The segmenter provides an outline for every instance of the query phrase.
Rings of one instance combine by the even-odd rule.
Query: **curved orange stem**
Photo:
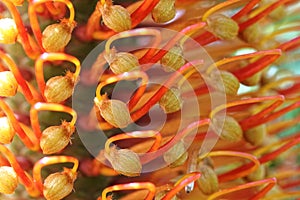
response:
[[[73,127],[74,127],[77,119],[77,113],[71,108],[60,104],[54,103],[44,103],[38,102],[31,107],[30,111],[30,115],[31,125],[37,138],[40,139],[40,138],[42,134],[40,128],[38,117],[38,111],[51,111],[64,112],[69,114],[72,116],[72,120],[70,122],[70,126]]]

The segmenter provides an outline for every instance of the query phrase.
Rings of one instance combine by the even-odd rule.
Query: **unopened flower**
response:
[[[102,18],[105,25],[116,32],[120,32],[128,30],[131,28],[131,20],[130,15],[127,9],[119,5],[112,5],[112,3],[111,2],[107,2],[102,5],[99,8],[102,15]]]
[[[43,192],[44,196],[47,200],[58,200],[62,199],[71,193],[73,189],[74,182],[77,178],[77,174],[72,172],[70,169],[64,168],[64,172],[58,172],[50,175],[45,179],[44,184]]]
[[[12,167],[5,166],[1,166],[0,169],[0,193],[7,194],[11,194],[14,192],[18,185],[18,178],[16,173]]]
[[[186,149],[183,142],[181,141],[180,141],[177,143],[167,151],[164,153],[163,157],[165,162],[171,167],[176,167],[181,165],[184,164],[188,156],[188,154],[186,151]]]
[[[63,51],[66,46],[69,42],[71,38],[71,34],[76,25],[75,21],[70,22],[70,21],[66,19],[62,19],[60,23],[47,26],[43,32],[43,35],[42,40],[43,48],[48,52],[58,52]]]
[[[181,67],[185,64],[185,60],[183,56],[183,50],[181,46],[180,45],[176,45],[168,51],[166,55],[165,54],[161,60],[161,63],[163,68],[166,72],[175,71]]]
[[[119,128],[123,128],[127,126],[132,122],[130,114],[128,109],[125,103],[119,100],[112,100],[104,99],[106,100],[102,100],[96,103],[96,105],[99,109],[101,115],[106,121],[114,126]]]
[[[128,72],[133,70],[138,69],[139,64],[138,59],[136,56],[130,53],[126,52],[121,52],[117,53],[113,52],[116,50],[112,50],[112,52],[110,55],[106,56],[107,61],[109,62],[110,68],[111,69],[113,73],[118,74],[125,73],[123,72]]]
[[[5,97],[14,96],[16,93],[18,88],[18,84],[12,72],[8,71],[4,71],[0,72],[0,96]]]
[[[74,86],[76,82],[74,79],[73,73],[68,71],[65,76],[56,76],[51,78],[47,81],[44,93],[45,98],[46,96],[47,102],[59,103],[64,101],[71,96],[73,92]]]
[[[164,23],[169,21],[174,18],[176,14],[176,10],[174,4],[175,4],[175,0],[160,0],[159,2],[152,11],[152,17],[155,22],[160,23]]]
[[[234,39],[238,35],[239,29],[239,27],[237,23],[232,19],[226,16],[221,14],[217,14],[210,17],[209,17],[207,22],[209,27],[209,29],[214,35],[223,40],[230,40]]]
[[[0,20],[0,43],[7,44],[11,44],[15,43],[17,39],[18,33],[17,27],[14,20],[10,18],[3,18],[1,19]]]
[[[236,142],[242,139],[243,135],[243,133],[242,129],[240,125],[235,118],[234,118],[230,116],[226,115],[224,119],[223,116],[218,116],[214,117],[212,121],[214,126],[213,126],[217,132],[220,132],[220,138],[228,141],[235,142]],[[223,123],[224,121],[224,125]]]
[[[212,79],[213,88],[214,87],[219,91],[224,91],[226,94],[235,96],[237,93],[240,86],[240,82],[239,81],[232,73],[225,71],[218,71],[220,72],[210,74],[210,78]],[[220,81],[220,77],[221,79],[223,81]]]
[[[201,171],[201,175],[197,182],[198,187],[199,187],[203,193],[208,195],[216,192],[220,189],[219,188],[218,178],[215,172],[210,166],[206,165],[201,165],[199,168],[200,173]]]
[[[177,111],[181,109],[182,107],[182,100],[180,95],[180,90],[176,88],[173,88],[169,89],[161,99],[160,98],[159,104],[163,109],[165,112],[166,113],[172,113]]]
[[[142,168],[142,166],[139,158],[137,154],[131,150],[129,149],[121,149],[119,150],[115,148],[117,147],[112,147],[109,152],[105,152],[105,154],[104,154],[106,158],[111,164],[114,170],[123,175],[131,177],[138,176],[140,175]]]
[[[265,124],[261,124],[263,125],[257,126],[246,131],[244,131],[244,137],[246,141],[255,146],[261,145],[263,143],[264,139],[267,134],[267,129]]]
[[[265,165],[260,165],[257,169],[246,177],[248,181],[249,180],[252,181],[256,181],[264,179],[266,175],[266,169]]]
[[[15,134],[15,132],[11,125],[11,124],[7,117],[0,117],[0,143],[4,144],[8,144],[12,141]]]
[[[62,125],[58,126],[51,126],[46,129],[42,132],[42,136],[40,141],[40,145],[42,150],[44,154],[51,154],[56,153],[62,150],[69,144],[71,135],[74,133],[75,129],[72,125],[71,127],[69,122],[63,122]]]

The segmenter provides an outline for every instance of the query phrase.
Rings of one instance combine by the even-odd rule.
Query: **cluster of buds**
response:
[[[298,62],[300,41],[297,13],[300,9],[297,0],[236,0],[220,1],[146,0],[135,2],[104,0],[82,2],[65,0],[36,0],[25,3],[21,0],[1,0],[0,8],[0,199],[43,198],[48,200],[73,199],[114,199],[115,194],[121,200],[142,199],[150,200],[209,199],[267,199],[300,197],[299,181],[293,178],[299,171],[298,155],[300,139],[299,128],[300,86],[299,69],[293,66],[293,62]],[[95,130],[107,135],[105,147],[96,152],[96,158],[92,158],[81,143],[77,131]],[[72,96],[78,83],[80,88],[97,85],[90,107],[83,105],[88,112],[87,116],[72,108]],[[106,40],[104,51],[100,50],[94,63],[89,62],[80,82],[81,60],[89,53],[87,49],[99,40]],[[135,86],[135,90],[127,100],[115,98],[114,89],[121,93],[117,83],[128,83]],[[165,124],[156,125],[151,112],[165,116]],[[130,44],[120,48],[115,40],[128,39]],[[79,91],[76,97],[85,98],[90,88]],[[87,133],[79,136],[86,142],[91,134]],[[150,26],[161,27],[173,30],[173,35],[165,29],[149,28]],[[157,85],[152,79],[156,75],[162,83]],[[42,170],[45,166],[49,175],[45,179]],[[133,49],[134,45],[141,45],[140,49]],[[99,136],[99,141],[92,141],[98,144],[103,143]]]

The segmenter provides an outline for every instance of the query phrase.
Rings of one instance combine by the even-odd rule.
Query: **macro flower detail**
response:
[[[1,166],[0,169],[0,193],[8,194],[12,194],[14,192],[18,185],[18,178],[16,173],[12,167],[5,166]]]
[[[299,25],[299,0],[234,0],[220,1],[198,0],[113,0],[36,0],[26,2],[22,0],[0,0],[0,199],[11,200],[35,199],[58,200],[109,200],[113,199],[128,200],[148,200],[249,199],[253,200],[296,199],[300,197],[299,187],[300,101],[299,48],[300,44]]]
[[[18,33],[17,27],[14,20],[10,18],[3,18],[1,19],[0,20],[0,43],[5,44],[10,44],[15,43],[17,39]]]

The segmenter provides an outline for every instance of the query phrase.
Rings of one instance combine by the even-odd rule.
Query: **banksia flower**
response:
[[[43,194],[47,200],[58,200],[62,199],[71,193],[73,189],[73,184],[77,177],[77,174],[66,168],[64,168],[64,170],[65,171],[52,174],[47,177],[44,182]]]
[[[216,192],[219,190],[219,186],[217,174],[215,172],[210,166],[206,165],[201,165],[199,166],[199,170],[201,173],[201,177],[197,180],[197,184],[198,186],[204,194],[208,195]]]
[[[175,17],[176,13],[176,10],[174,4],[175,4],[175,0],[160,0],[158,4],[156,5],[152,11],[152,17],[155,22],[159,23],[163,23],[167,22],[171,20]]]
[[[222,116],[217,116],[213,118],[212,122],[216,131],[220,131],[220,138],[224,140],[227,140],[232,142],[236,142],[242,139],[243,135],[243,132],[241,127],[235,118],[234,118],[230,116],[226,115],[224,119]],[[224,124],[221,123],[225,122],[224,123]]]
[[[76,25],[76,22],[72,21],[71,23],[68,19],[64,19],[58,24],[54,24],[47,26],[43,32],[42,42],[43,46],[44,49],[48,52],[58,52],[63,51],[69,42],[71,38],[71,34]]]
[[[214,87],[216,87],[217,90],[222,92],[223,90],[226,94],[231,95],[237,95],[238,90],[240,86],[240,82],[239,81],[232,73],[225,71],[220,71],[220,73],[216,72],[216,75],[214,72],[210,74],[210,78],[211,78],[213,83],[212,83]],[[220,77],[222,81],[218,81],[219,77]]]
[[[4,97],[8,97],[13,96],[16,94],[18,88],[18,84],[13,74],[9,71],[3,71],[1,72],[0,73],[0,96]]]
[[[111,100],[103,99],[105,100],[100,100],[100,101],[96,103],[96,105],[98,108],[102,117],[109,123],[114,126],[118,128],[123,128],[127,126],[132,122],[131,117],[129,111],[124,102],[117,100]]]
[[[175,71],[177,70],[185,64],[185,60],[183,56],[183,50],[181,46],[180,45],[176,45],[168,51],[166,55],[165,54],[161,60],[161,63],[163,68],[166,72]]]
[[[74,81],[74,77],[72,72],[68,71],[65,76],[56,76],[51,78],[47,81],[44,93],[45,97],[47,100],[47,102],[59,103],[64,101],[72,95],[76,81],[75,79]]]
[[[137,154],[132,151],[133,150],[125,149],[121,149],[119,150],[115,148],[117,147],[112,147],[109,151],[104,154],[106,158],[111,164],[114,170],[121,174],[126,176],[131,177],[139,176],[141,172],[142,168],[140,160]]]
[[[7,117],[0,117],[0,143],[4,144],[8,144],[12,142],[14,135],[15,137],[15,132],[12,127],[10,122]]]
[[[171,167],[176,167],[184,164],[188,156],[188,154],[186,151],[186,149],[183,142],[181,141],[180,141],[177,143],[167,151],[165,152],[163,157],[165,162]]]
[[[180,95],[180,90],[176,88],[172,88],[168,90],[164,96],[160,99],[159,104],[165,112],[166,113],[172,113],[178,111],[182,108],[182,100]]]
[[[71,125],[67,122],[62,122],[62,125],[58,126],[51,126],[46,129],[42,132],[42,136],[40,141],[40,145],[42,150],[44,154],[51,154],[56,153],[64,149],[70,142],[70,138],[73,133],[74,133],[75,129],[76,128],[69,126]]]
[[[264,139],[267,134],[267,129],[265,124],[258,126],[253,128],[246,131],[244,131],[244,137],[246,141],[255,146],[261,145],[263,143]]]
[[[109,0],[99,7],[100,13],[101,11],[103,21],[105,25],[111,29],[116,32],[120,32],[128,30],[131,28],[131,20],[130,15],[127,9],[119,5],[112,5],[112,4],[111,0]]]
[[[17,39],[18,33],[17,27],[14,20],[10,18],[3,18],[1,19],[0,20],[0,43],[5,44],[11,44],[15,43]]]
[[[208,23],[209,31],[211,31],[214,35],[223,40],[231,40],[237,37],[239,29],[239,27],[237,23],[233,20],[230,18],[226,16],[221,14],[217,14],[210,17],[207,22]]]
[[[139,64],[138,60],[136,56],[130,53],[124,52],[121,52],[117,53],[113,53],[113,55],[109,56],[111,58],[108,58],[109,63],[111,71],[116,74],[120,74],[126,72],[127,72],[138,69],[139,65]]]
[[[16,173],[12,167],[5,166],[1,166],[0,169],[0,193],[7,194],[11,194],[14,192],[18,185],[18,178]]]

